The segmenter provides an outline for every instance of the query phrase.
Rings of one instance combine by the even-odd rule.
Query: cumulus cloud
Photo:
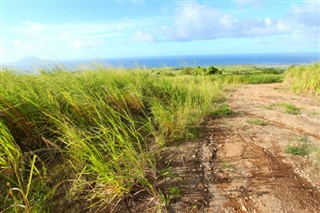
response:
[[[143,42],[155,42],[156,40],[156,39],[153,34],[152,34],[148,32],[146,32],[142,30],[137,30],[132,36],[133,41],[138,42],[136,43]]]
[[[178,41],[186,41],[208,39],[214,39],[224,37],[250,37],[281,34],[288,32],[288,29],[282,21],[270,18],[260,19],[237,19],[231,15],[209,6],[193,2],[188,2],[184,3],[181,3],[177,9],[172,29],[165,30],[169,40]]]

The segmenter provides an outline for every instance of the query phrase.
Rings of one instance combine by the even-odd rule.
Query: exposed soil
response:
[[[312,156],[297,156],[283,152],[287,146],[299,143],[307,143],[311,146],[320,146],[320,102],[318,98],[293,94],[281,88],[282,84],[265,84],[263,85],[248,85],[239,87],[229,92],[228,102],[234,112],[231,116],[220,118],[209,118],[203,125],[204,130],[198,141],[187,141],[179,145],[166,148],[164,152],[160,170],[169,172],[164,173],[167,177],[162,179],[160,184],[166,194],[172,194],[168,202],[167,212],[300,212],[320,212],[320,168]],[[270,107],[272,103],[291,103],[301,109],[299,114],[288,114],[284,109],[277,107]],[[263,126],[252,123],[258,118],[266,122]],[[171,193],[174,188],[179,188],[180,193]]]

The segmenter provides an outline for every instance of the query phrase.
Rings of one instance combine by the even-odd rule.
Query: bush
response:
[[[211,66],[207,68],[207,75],[218,74],[222,74],[222,72],[218,69],[212,66]]]
[[[212,66],[206,68],[204,67],[197,66],[196,69],[195,67],[192,74],[195,75],[203,75],[201,76],[207,75],[222,74],[222,72],[218,69]]]

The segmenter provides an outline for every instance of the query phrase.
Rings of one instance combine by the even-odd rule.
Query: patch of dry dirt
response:
[[[262,85],[250,85],[242,86],[233,91],[229,91],[228,103],[234,111],[233,115],[222,118],[208,118],[201,127],[199,139],[186,141],[173,145],[162,150],[161,157],[158,161],[158,177],[153,184],[163,195],[162,199],[142,192],[134,197],[123,201],[126,205],[119,212],[214,212],[241,212],[272,213],[276,212],[301,213],[311,213],[320,212],[320,165],[316,165],[311,156],[295,156],[284,152],[286,147],[306,142],[311,147],[320,146],[320,101],[318,97],[306,96],[293,94],[283,89],[281,84],[266,84]],[[275,107],[279,103],[292,104],[300,109],[299,114],[290,114],[280,107]],[[257,119],[264,121],[263,123],[256,123]]]
[[[297,139],[303,138],[315,146],[320,145],[320,102],[316,97],[301,96],[293,94],[281,89],[281,84],[266,84],[264,85],[248,85],[240,87],[235,91],[230,93],[229,104],[235,113],[225,118],[209,119],[203,125],[204,130],[199,140],[195,141],[188,141],[180,145],[167,148],[163,156],[163,168],[168,168],[171,174],[161,182],[166,190],[177,186],[180,190],[180,197],[171,198],[167,212],[315,212],[320,212],[320,175],[319,168],[314,165],[309,156],[294,156],[284,153],[284,149],[289,145],[295,144]],[[269,108],[270,104],[279,103],[291,103],[301,109],[301,113],[297,115],[289,114],[278,108]],[[259,118],[265,121],[266,125],[256,125],[249,122]]]

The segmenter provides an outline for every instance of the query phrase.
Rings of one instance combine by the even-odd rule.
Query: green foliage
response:
[[[285,73],[285,83],[289,86],[292,91],[299,93],[308,92],[316,95],[320,95],[320,63],[316,63],[311,65],[291,66]]]
[[[222,74],[222,71],[218,69],[217,68],[212,66],[206,67],[204,67],[198,66],[193,68],[191,67],[184,67],[182,71],[181,70],[181,74],[194,75],[204,76],[209,75]]]
[[[206,71],[206,75],[221,74],[222,74],[222,71],[221,71],[215,67],[211,66],[207,68]]]

